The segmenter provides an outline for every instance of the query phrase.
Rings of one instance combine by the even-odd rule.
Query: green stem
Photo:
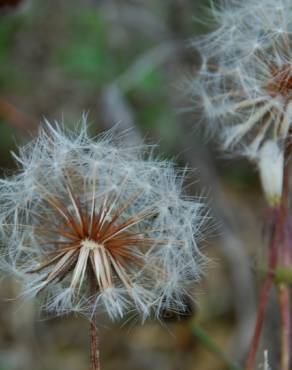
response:
[[[216,356],[222,360],[227,366],[229,370],[241,370],[241,368],[230,359],[227,355],[213,340],[203,328],[199,325],[195,323],[191,323],[191,328],[193,335],[197,337],[200,342],[211,352]]]

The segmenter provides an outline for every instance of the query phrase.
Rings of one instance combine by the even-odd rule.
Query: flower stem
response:
[[[280,334],[281,332],[281,370],[289,370],[291,359],[290,351],[291,343],[291,318],[290,295],[290,287],[289,283],[283,282],[277,283],[278,302],[280,311],[281,327]],[[286,148],[285,159],[286,157],[286,163],[284,171],[284,178],[282,202],[283,213],[285,214],[284,219],[285,224],[287,216],[289,203],[289,166],[288,159],[291,155],[291,141],[289,141]],[[280,258],[280,263],[285,267],[289,267],[291,264],[291,242],[289,234],[291,233],[291,225],[289,220],[288,223],[288,229],[285,234],[282,244],[282,249]],[[288,233],[288,239],[287,236],[287,231]]]
[[[90,354],[91,366],[91,370],[100,370],[100,359],[98,341],[97,331],[96,324],[96,316],[95,313],[91,320],[90,325]]]
[[[92,315],[90,323],[90,354],[91,370],[100,370],[100,359],[99,342],[97,332],[97,317],[95,312],[93,312]],[[94,296],[96,289],[96,283],[93,270],[91,268],[89,276],[90,282],[90,291],[92,295],[93,296]]]
[[[290,300],[290,289],[288,285],[284,283],[278,285],[277,289],[278,291],[278,299],[280,311],[281,321],[281,365],[280,370],[290,370],[290,365],[291,357],[290,359],[291,331],[291,323]]]
[[[272,211],[273,223],[271,232],[269,253],[268,272],[261,289],[255,328],[246,364],[246,370],[253,370],[255,364],[256,356],[261,334],[268,301],[270,292],[275,279],[275,271],[277,267],[278,257],[280,244],[283,240],[283,235],[287,214],[289,198],[289,173],[288,160],[291,149],[291,143],[288,143],[285,152],[285,162],[284,173],[283,190],[280,202],[280,204],[273,208]]]
[[[213,340],[205,331],[201,326],[195,323],[192,323],[191,326],[192,332],[205,346],[207,348],[214,354],[224,362],[229,370],[241,370],[239,366],[236,364],[232,362],[232,361],[226,354]]]
[[[273,284],[273,275],[271,271],[269,271],[262,287],[260,295],[258,312],[257,313],[256,323],[254,332],[247,361],[246,370],[253,370],[260,338],[261,333],[263,325],[265,314],[269,296],[269,294]]]
[[[269,269],[264,281],[260,294],[259,303],[255,327],[253,336],[247,360],[246,370],[253,370],[255,364],[256,356],[264,321],[267,305],[269,298],[270,292],[274,281],[275,269],[277,265],[278,253],[278,246],[279,238],[282,232],[283,228],[283,224],[285,219],[285,215],[282,207],[274,209],[275,220],[275,224],[272,231],[272,235],[270,245],[269,254],[269,263],[268,265]]]

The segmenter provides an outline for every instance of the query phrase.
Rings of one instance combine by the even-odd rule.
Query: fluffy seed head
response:
[[[203,218],[201,202],[189,199],[182,194],[182,175],[175,172],[171,163],[155,160],[149,150],[144,147],[123,148],[121,140],[116,144],[109,133],[94,140],[88,137],[84,121],[79,132],[66,132],[60,126],[47,123],[45,128],[41,129],[36,140],[21,148],[16,158],[21,168],[16,175],[0,182],[1,226],[2,243],[5,247],[6,267],[23,281],[26,286],[25,293],[32,296],[41,295],[45,300],[44,308],[58,313],[77,311],[93,314],[102,307],[112,319],[120,318],[132,311],[138,312],[144,319],[152,313],[159,315],[162,310],[169,309],[180,311],[184,310],[184,297],[190,284],[199,278],[204,258],[196,246],[200,235]]]
[[[218,135],[224,148],[230,150],[239,152],[256,161],[259,159],[261,148],[267,140],[273,140],[281,145],[291,132],[292,112],[292,5],[289,0],[264,0],[259,2],[253,1],[226,0],[220,2],[219,6],[213,6],[212,11],[213,17],[216,21],[216,30],[195,40],[194,44],[200,52],[202,57],[202,66],[194,86],[194,90],[199,102],[203,105],[209,124],[210,130]]]

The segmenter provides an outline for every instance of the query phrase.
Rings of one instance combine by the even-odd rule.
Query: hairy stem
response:
[[[278,285],[277,289],[278,291],[278,299],[280,311],[281,321],[281,365],[280,370],[290,370],[290,365],[291,357],[290,359],[291,331],[291,323],[290,300],[290,289],[288,285],[284,283]]]
[[[95,312],[93,312],[90,323],[90,354],[91,370],[100,370],[100,359],[99,342],[97,332],[97,317]],[[90,291],[92,295],[93,297],[96,291],[96,282],[93,269],[90,269],[89,279],[90,287]]]
[[[100,370],[100,360],[99,349],[97,332],[96,323],[96,315],[94,315],[91,320],[90,325],[90,354],[91,366],[91,370]]]

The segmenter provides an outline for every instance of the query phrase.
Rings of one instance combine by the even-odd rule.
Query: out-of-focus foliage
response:
[[[11,87],[16,85],[22,81],[22,77],[20,72],[17,68],[16,64],[14,60],[14,47],[16,40],[18,31],[21,27],[22,19],[19,15],[12,15],[1,18],[0,27],[0,63],[1,67],[0,72],[0,83],[3,89]]]
[[[106,23],[101,14],[98,10],[89,11],[82,11],[82,8],[80,13],[72,14],[69,18],[65,20],[66,24],[66,32],[70,31],[68,36],[56,51],[56,64],[60,67],[62,72],[70,78],[78,79],[86,81],[93,86],[100,86],[111,79],[119,66],[119,61],[117,60],[116,65],[112,62],[108,48],[108,35]]]

